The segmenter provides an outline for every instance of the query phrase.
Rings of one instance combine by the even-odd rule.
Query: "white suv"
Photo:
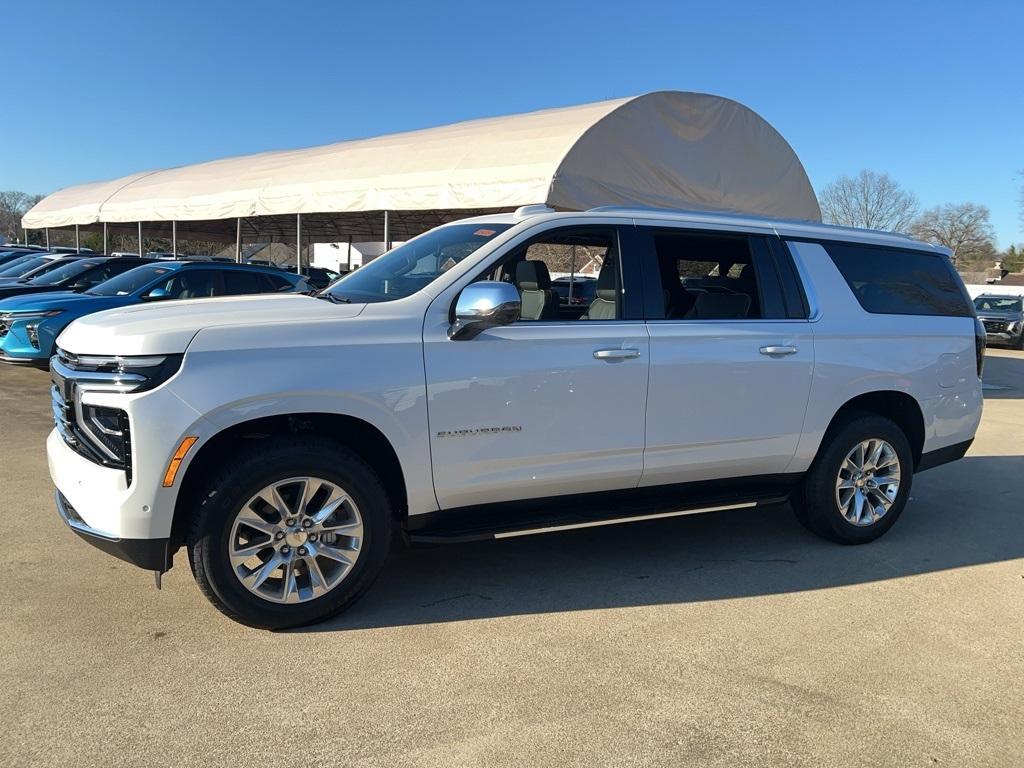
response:
[[[279,628],[322,620],[348,607],[372,584],[398,531],[413,542],[513,536],[790,501],[804,526],[847,545],[871,541],[893,525],[907,502],[913,474],[964,455],[979,425],[984,337],[965,291],[944,250],[892,234],[726,215],[616,209],[571,213],[529,210],[449,223],[410,241],[336,282],[318,296],[280,295],[170,302],[93,314],[66,329],[52,363],[55,428],[47,443],[59,514],[89,542],[160,576],[183,546],[202,592],[226,615],[252,626]],[[586,307],[560,300],[551,277],[596,279],[596,294]]]

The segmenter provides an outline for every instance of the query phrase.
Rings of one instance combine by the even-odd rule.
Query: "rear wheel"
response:
[[[388,495],[376,474],[362,459],[342,446],[319,438],[271,438],[257,443],[209,482],[189,537],[189,558],[197,583],[210,601],[230,618],[254,627],[277,629],[319,622],[343,611],[369,588],[384,562],[390,545],[392,513]]]
[[[792,502],[798,518],[810,531],[843,544],[861,544],[874,540],[891,528],[903,510],[910,491],[913,469],[913,458],[909,442],[900,428],[890,420],[873,414],[855,414],[845,419],[827,434],[819,453],[807,475],[801,492]]]

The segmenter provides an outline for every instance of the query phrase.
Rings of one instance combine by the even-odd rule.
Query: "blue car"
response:
[[[19,363],[46,363],[53,354],[56,338],[75,319],[95,312],[152,301],[281,292],[307,292],[312,289],[302,276],[272,268],[212,262],[163,262],[138,267],[106,281],[83,293],[63,292],[14,297],[0,301],[0,361]]]

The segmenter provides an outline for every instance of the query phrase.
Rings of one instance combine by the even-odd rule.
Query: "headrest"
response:
[[[596,285],[596,294],[598,298],[609,301],[616,301],[617,297],[617,264],[614,258],[604,261],[604,263],[599,272]]]
[[[550,274],[546,265],[543,261],[525,260],[516,263],[515,282],[520,290],[546,290],[550,288],[551,284]]]
[[[741,319],[746,317],[750,306],[750,297],[744,294],[700,293],[696,297],[691,316],[697,319]]]

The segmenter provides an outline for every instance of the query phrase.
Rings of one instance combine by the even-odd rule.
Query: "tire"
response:
[[[852,413],[830,428],[800,490],[791,501],[798,520],[811,531],[825,538],[847,545],[863,544],[875,540],[891,528],[903,510],[910,493],[913,471],[913,455],[908,441],[902,430],[889,419],[871,413]],[[852,472],[851,468],[858,462],[856,453],[850,465],[846,463],[847,457],[860,446],[866,443],[873,447],[881,440],[887,445],[883,455],[890,457],[890,449],[898,460],[898,486],[893,485],[893,465],[863,473]],[[894,494],[886,509],[883,498],[888,493]],[[845,514],[839,503],[850,498]],[[857,492],[863,500],[858,509]],[[841,491],[838,487],[840,481],[845,485]],[[858,522],[852,522],[850,517],[857,518]],[[890,459],[879,459],[880,464]]]
[[[213,473],[200,497],[204,499],[194,517],[187,543],[190,566],[201,591],[221,612],[237,622],[262,629],[281,629],[321,622],[346,610],[369,589],[385,562],[392,540],[392,504],[378,476],[360,457],[340,444],[319,437],[273,436],[232,455],[230,464]],[[315,519],[334,509],[320,524]],[[242,558],[249,550],[255,553],[243,562]]]
[[[1020,351],[1024,350],[1024,332],[1018,338],[1015,343],[1011,344],[1011,348],[1015,350]]]

